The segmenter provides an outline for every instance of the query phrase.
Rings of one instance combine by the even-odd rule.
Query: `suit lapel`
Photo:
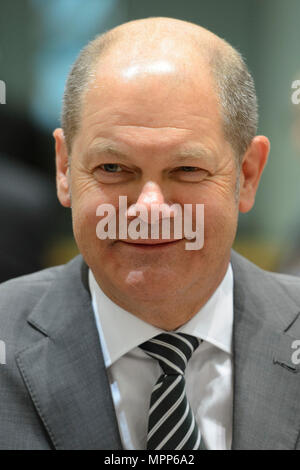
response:
[[[232,449],[295,449],[299,431],[300,402],[299,397],[300,377],[299,366],[293,364],[292,357],[293,352],[292,345],[296,338],[300,339],[300,323],[299,308],[285,292],[271,273],[267,274],[240,256],[233,252],[231,260],[234,274],[234,317],[233,340],[234,375],[233,437]]]
[[[35,407],[56,449],[122,449],[110,388],[92,310],[87,278],[87,267],[80,256],[61,269],[60,274],[40,300],[28,319],[29,327],[39,331],[41,337],[16,354],[17,363]],[[298,417],[300,412],[299,390],[300,384],[300,367],[292,363],[292,342],[300,338],[300,320],[299,309],[271,274],[266,274],[233,251],[231,260],[234,274],[234,316],[233,339],[234,377],[233,449],[295,449],[299,431]]]
[[[60,449],[121,449],[121,443],[109,384],[104,364],[89,293],[87,285],[87,267],[79,255],[67,265],[61,268],[60,276],[53,283],[31,314],[28,320],[29,325],[42,333],[40,339],[16,354],[17,363],[37,411],[46,428],[55,448]]]

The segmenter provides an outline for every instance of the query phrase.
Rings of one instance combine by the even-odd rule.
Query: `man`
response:
[[[253,206],[256,192],[269,152],[269,140],[263,136],[256,136],[256,102],[253,82],[240,55],[225,42],[208,31],[193,24],[166,18],[151,18],[124,24],[96,39],[83,50],[70,73],[66,87],[61,129],[55,129],[58,197],[63,206],[72,208],[74,235],[81,255],[67,264],[8,282],[1,287],[1,338],[6,346],[6,364],[1,365],[1,393],[0,447],[14,449],[292,449],[299,448],[299,421],[300,415],[297,340],[300,335],[300,282],[296,278],[265,272],[232,251],[239,211],[246,212]],[[204,246],[198,250],[186,250],[187,237],[137,239],[133,237],[99,238],[96,234],[98,206],[111,204],[120,213],[119,196],[127,196],[129,221],[136,215],[135,208],[142,206],[149,212],[155,204],[193,206],[193,223],[196,217],[195,204],[205,204]]]

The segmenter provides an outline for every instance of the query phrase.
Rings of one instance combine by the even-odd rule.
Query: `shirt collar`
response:
[[[164,331],[144,321],[117,305],[105,294],[97,283],[90,268],[89,270],[89,285],[91,293],[96,322],[101,340],[106,368],[111,365],[128,352],[149,339],[163,332]],[[233,302],[233,272],[230,262],[227,271],[222,281],[213,294],[206,303],[197,313],[193,318],[176,330],[182,332],[193,335],[201,339],[230,354],[232,353]]]

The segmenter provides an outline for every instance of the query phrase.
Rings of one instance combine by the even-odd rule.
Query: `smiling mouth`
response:
[[[130,242],[122,240],[117,240],[120,242],[132,247],[139,249],[152,250],[154,249],[165,248],[176,245],[177,244],[182,241],[184,240],[182,239],[178,239],[174,240],[161,242],[160,240],[153,240],[150,242]]]

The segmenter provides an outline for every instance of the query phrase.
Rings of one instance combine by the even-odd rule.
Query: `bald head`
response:
[[[208,58],[210,54],[209,50],[215,48],[219,48],[224,51],[232,49],[227,43],[213,33],[202,27],[195,24],[180,20],[169,18],[158,17],[138,20],[133,21],[120,25],[95,39],[95,41],[106,38],[110,47],[110,52],[112,52],[113,46],[117,46],[113,51],[120,59],[126,51],[127,58],[131,60],[150,57],[176,55],[184,60],[184,53],[195,52],[199,58]],[[176,45],[176,50],[173,49]]]
[[[255,135],[257,128],[257,108],[255,90],[252,78],[240,54],[225,41],[206,29],[192,23],[170,18],[147,18],[126,23],[98,36],[81,51],[70,72],[65,89],[62,116],[62,125],[69,155],[72,153],[72,143],[80,125],[85,96],[89,89],[99,83],[105,69],[109,70],[111,77],[121,74],[125,80],[137,77],[145,79],[150,76],[167,74],[174,84],[186,80],[189,87],[193,78],[196,87],[197,80],[204,78],[211,81],[214,91],[219,102],[225,136],[232,146],[238,163]]]

